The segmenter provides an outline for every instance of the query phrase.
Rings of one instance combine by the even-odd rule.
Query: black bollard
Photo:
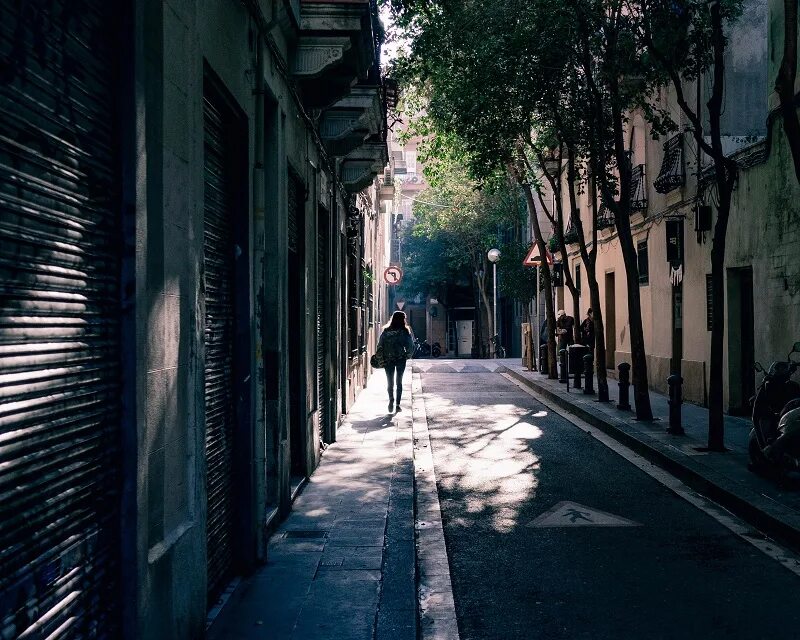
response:
[[[568,360],[571,360],[570,365],[570,369],[573,370],[573,385],[575,389],[582,389],[582,377],[583,369],[580,353],[583,349],[579,347],[571,347],[579,350],[573,355],[568,356]]]
[[[560,368],[559,383],[568,383],[567,355],[567,351],[564,349],[559,350]]]
[[[619,401],[616,408],[623,410],[630,410],[631,406],[629,400],[630,374],[630,364],[623,362],[618,365],[618,373]]]
[[[594,395],[593,370],[593,358],[591,353],[588,353],[583,356],[583,366],[585,379],[583,393],[587,395]]]
[[[686,435],[682,425],[681,411],[682,403],[682,386],[683,378],[677,374],[673,374],[668,377],[669,395],[669,427],[666,432],[675,435]]]
[[[541,344],[539,351],[539,370],[540,374],[547,376],[549,371],[548,352],[548,344]]]

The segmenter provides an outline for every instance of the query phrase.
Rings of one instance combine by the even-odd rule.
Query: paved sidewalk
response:
[[[522,367],[518,359],[493,361],[492,368],[503,367],[508,374],[541,394],[548,400],[607,433],[652,462],[664,468],[698,491],[706,495],[764,532],[800,549],[800,484],[791,482],[782,486],[749,472],[747,468],[747,439],[750,427],[748,419],[726,416],[726,445],[731,451],[720,453],[703,451],[707,437],[708,411],[701,407],[684,402],[682,413],[685,436],[673,436],[665,432],[669,424],[669,407],[665,396],[651,391],[651,401],[655,422],[637,422],[632,411],[623,411],[616,408],[617,390],[615,381],[609,380],[612,403],[600,403],[592,396],[570,386],[568,393],[565,385]]]
[[[393,416],[388,414],[384,375],[380,372],[372,376],[366,389],[360,394],[337,433],[338,441],[325,450],[321,463],[294,504],[290,515],[270,540],[267,564],[245,583],[208,634],[212,640],[414,640],[417,636],[417,601],[415,584],[414,512],[414,476],[412,438],[412,377],[410,367],[404,380],[403,411]]]

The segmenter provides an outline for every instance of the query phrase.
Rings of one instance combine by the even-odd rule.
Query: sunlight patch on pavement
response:
[[[500,438],[517,439],[534,440],[539,438],[543,435],[543,431],[538,426],[526,423],[519,423],[500,433]]]
[[[436,412],[442,428],[433,430],[433,447],[441,453],[441,462],[437,462],[439,483],[448,490],[464,494],[465,512],[456,519],[459,526],[468,527],[489,525],[497,532],[508,532],[519,525],[520,510],[533,496],[538,486],[539,457],[530,450],[530,442],[543,437],[543,430],[538,426],[525,421],[531,418],[531,413],[515,405],[501,404],[485,406],[454,405],[446,401],[440,403],[434,393],[426,396],[429,417]]]

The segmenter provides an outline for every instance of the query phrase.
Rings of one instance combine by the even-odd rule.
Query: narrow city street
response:
[[[413,364],[423,392],[415,397],[415,412],[425,411],[430,436],[459,631],[461,640],[529,638],[771,638],[797,638],[800,613],[796,605],[800,577],[775,558],[791,565],[793,558],[777,545],[765,545],[772,553],[764,553],[746,538],[763,542],[762,536],[618,444],[605,442],[586,425],[573,424],[512,380],[494,361],[418,361]]]

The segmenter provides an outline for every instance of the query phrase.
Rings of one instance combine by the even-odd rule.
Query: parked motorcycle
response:
[[[750,470],[760,474],[781,476],[790,471],[800,471],[800,384],[791,378],[800,366],[800,357],[793,356],[800,353],[800,342],[796,342],[787,357],[786,361],[775,361],[766,371],[760,363],[755,364],[756,371],[763,373],[764,377],[752,401],[752,419],[753,427],[750,432],[748,445],[750,464]]]
[[[426,340],[421,340],[415,337],[415,348],[414,357],[426,357],[431,355],[432,349],[431,345],[428,344]]]

